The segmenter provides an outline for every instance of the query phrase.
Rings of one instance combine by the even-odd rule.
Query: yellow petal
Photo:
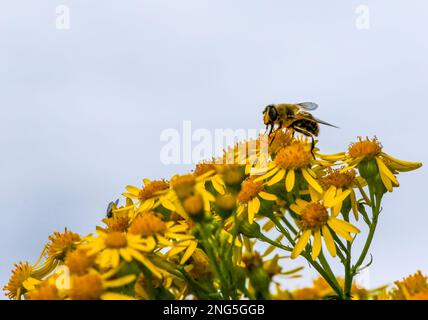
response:
[[[223,195],[225,192],[223,185],[217,180],[221,180],[216,178],[218,177],[215,177],[211,180],[214,188],[219,194]]]
[[[408,171],[417,169],[418,168],[422,166],[422,163],[418,162],[413,162],[397,159],[387,154],[382,152],[381,155],[386,158],[393,162],[395,164],[397,164],[402,167],[402,169],[408,170]]]
[[[264,225],[262,229],[267,232],[271,230],[275,227],[275,224],[270,220],[268,220],[265,225]]]
[[[307,169],[302,169],[302,172],[303,176],[310,186],[312,186],[317,192],[322,193],[323,193],[323,189],[322,188],[319,184],[306,170]]]
[[[359,229],[350,223],[346,221],[335,218],[330,218],[328,222],[330,226],[335,232],[337,228],[351,233],[359,233],[360,231]]]
[[[260,191],[258,195],[264,200],[270,201],[274,201],[278,199],[277,198],[275,195],[262,191]]]
[[[309,192],[311,199],[313,202],[317,202],[322,199],[322,194],[318,192],[310,185],[309,186]]]
[[[130,296],[118,293],[112,292],[108,292],[101,295],[101,297],[102,300],[136,300],[136,299]]]
[[[258,197],[256,197],[252,200],[253,204],[253,207],[255,215],[256,214],[259,212],[260,206],[260,199],[259,201]]]
[[[350,195],[351,197],[351,201],[352,209],[353,213],[356,220],[357,222],[359,218],[358,204],[357,206],[357,204],[356,195],[353,189]]]
[[[187,247],[178,245],[172,248],[172,249],[168,251],[167,255],[168,257],[172,257],[176,255],[185,250],[187,249],[185,248]]]
[[[253,203],[252,201],[249,201],[248,206],[248,220],[250,224],[252,224],[254,220],[255,214],[254,210]]]
[[[379,170],[380,177],[386,189],[390,192],[394,191],[393,190],[393,186],[391,180],[386,176],[384,172]]]
[[[295,213],[300,215],[302,210],[302,207],[301,207],[296,204],[291,204],[290,207],[291,210],[295,212]]]
[[[321,251],[322,244],[321,239],[321,234],[320,230],[316,230],[314,233],[314,239],[312,251],[312,259],[315,260],[316,260],[319,255]]]
[[[148,259],[138,252],[136,251],[135,250],[132,254],[134,258],[146,266],[153,274],[154,275],[159,278],[163,278],[161,274],[154,264]]]
[[[328,207],[333,207],[344,201],[349,195],[351,192],[351,190],[347,189],[349,190],[346,190],[337,195],[336,196],[329,204],[330,205],[324,204]]]
[[[304,200],[299,198],[300,199],[296,199],[296,204],[302,208],[304,208],[310,203]]]
[[[295,172],[292,168],[288,173],[286,179],[286,188],[287,192],[293,191],[291,190],[293,189],[295,182]]]
[[[175,207],[173,203],[168,199],[165,197],[161,197],[160,201],[162,205],[162,206],[171,211],[175,211]]]
[[[130,193],[134,195],[138,195],[140,191],[140,189],[134,186],[130,185],[129,185],[124,188]]]
[[[291,254],[291,258],[293,259],[297,258],[300,254],[305,248],[310,238],[311,234],[311,230],[305,230],[299,238]]]
[[[107,288],[112,288],[119,287],[123,286],[132,282],[136,279],[136,275],[132,274],[131,275],[127,275],[117,279],[112,280],[104,281],[104,287]]]
[[[335,186],[330,186],[328,190],[325,193],[323,198],[324,202],[324,205],[328,207],[332,207],[332,204],[334,199],[336,195],[336,192],[337,190]]]
[[[275,184],[282,180],[284,178],[286,171],[287,170],[281,169],[274,177],[267,182],[267,186],[270,186]]]
[[[276,174],[279,169],[279,167],[275,167],[275,168],[269,171],[265,174],[260,176],[255,179],[254,180],[255,183],[266,180],[267,179],[271,177],[275,174]]]
[[[334,241],[332,236],[327,226],[323,226],[322,229],[322,233],[324,240],[325,243],[328,250],[331,255],[331,256],[335,257],[336,255],[336,249]]]
[[[181,265],[185,263],[191,256],[193,254],[197,247],[197,242],[195,241],[191,241],[191,242],[183,256],[180,262]]]

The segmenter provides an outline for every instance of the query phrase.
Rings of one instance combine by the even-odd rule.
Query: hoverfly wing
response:
[[[106,212],[106,216],[109,217],[113,216],[112,215],[113,209],[115,209],[119,203],[119,199],[118,198],[115,202],[111,201],[108,205]]]
[[[314,117],[313,116],[313,120],[314,120],[318,123],[329,126],[336,128],[340,128],[336,126],[321,120]]]
[[[308,111],[312,111],[318,108],[318,105],[316,103],[310,102],[305,102],[301,103],[296,104],[303,109]]]

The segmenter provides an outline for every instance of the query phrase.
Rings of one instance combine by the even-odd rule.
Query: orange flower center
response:
[[[125,234],[118,232],[115,231],[107,234],[105,239],[104,242],[107,248],[121,248],[126,247],[127,243],[127,240]]]
[[[215,164],[211,163],[200,163],[196,165],[196,166],[193,174],[198,177],[211,171],[215,171],[216,169],[216,168]]]
[[[261,182],[254,182],[255,177],[253,177],[243,182],[241,190],[238,195],[238,201],[241,203],[246,203],[255,198],[259,193],[259,192],[263,190],[263,183]]]
[[[103,221],[107,226],[109,231],[117,231],[122,232],[126,231],[127,228],[129,223],[129,217],[114,217],[110,218],[107,218],[103,219]]]
[[[129,229],[130,234],[137,234],[146,237],[156,234],[163,234],[166,230],[166,223],[152,212],[146,212],[134,220]]]
[[[310,203],[303,209],[301,215],[301,219],[299,223],[303,230],[310,229],[314,229],[319,228],[323,226],[327,223],[329,217],[327,209],[323,205],[319,203]]]
[[[59,258],[62,259],[69,250],[73,248],[76,243],[80,241],[80,236],[77,234],[67,230],[66,229],[64,233],[54,232],[54,234],[49,237],[50,242],[47,247],[47,253],[49,257]]]
[[[359,141],[355,142],[351,144],[348,150],[349,154],[352,158],[365,157],[373,157],[377,155],[379,155],[382,150],[382,146],[381,145],[376,138],[372,139],[366,138],[366,140],[362,140],[359,136]]]
[[[77,250],[70,252],[67,256],[65,260],[65,263],[69,269],[71,273],[78,274],[84,274],[87,270],[90,266],[91,267],[94,261],[94,257],[90,256],[87,255],[86,250],[82,249],[77,249]]]
[[[352,184],[355,178],[356,174],[355,170],[351,170],[341,173],[340,170],[330,170],[326,176],[322,178],[321,179],[322,184],[326,186],[333,186],[337,188],[349,188]]]
[[[61,299],[59,297],[58,290],[56,286],[51,284],[46,284],[36,289],[26,293],[25,297],[29,300],[57,300]]]
[[[269,138],[269,150],[270,154],[275,153],[282,148],[286,146],[292,142],[292,131],[290,130],[282,130],[282,129],[277,131],[270,134],[268,140]]]
[[[160,192],[167,190],[169,187],[169,183],[164,180],[157,180],[153,181],[142,189],[139,194],[139,198],[142,200],[146,200],[151,198],[155,196]]]
[[[304,142],[298,141],[293,141],[292,143],[280,149],[277,154],[274,161],[275,161],[276,165],[288,170],[289,169],[293,169],[307,167],[310,163],[312,159],[312,155],[310,149],[310,145]]]
[[[95,300],[99,298],[103,292],[103,285],[102,280],[99,275],[93,274],[88,274],[78,277],[74,277],[72,281],[72,286],[70,291],[70,295],[71,299],[76,300]]]

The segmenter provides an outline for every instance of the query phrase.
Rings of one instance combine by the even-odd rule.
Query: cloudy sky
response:
[[[80,0],[46,1],[0,0],[0,198],[2,207],[0,229],[0,284],[7,282],[12,264],[20,259],[35,262],[50,232],[66,227],[82,234],[91,232],[102,217],[108,202],[119,197],[126,184],[140,184],[143,177],[160,178],[191,169],[191,165],[165,165],[160,162],[161,132],[168,128],[182,130],[183,120],[190,120],[194,129],[250,128],[262,129],[261,111],[266,104],[278,102],[315,101],[320,105],[316,116],[338,125],[340,129],[322,128],[319,145],[325,153],[343,150],[358,135],[377,135],[382,142],[385,151],[399,158],[428,162],[426,138],[428,89],[428,44],[425,38],[428,27],[428,4],[424,1],[385,0],[371,1],[369,5],[359,1],[228,1],[224,0],[146,1],[94,1]],[[375,258],[371,268],[369,286],[374,287],[402,277],[419,269],[428,272],[426,190],[427,172],[424,166],[420,171],[400,175],[401,188],[386,196],[378,232],[371,250]],[[70,29],[62,30],[57,28],[59,5],[67,5],[70,11]],[[362,12],[369,13],[369,29],[360,28],[368,25],[361,18]],[[307,267],[305,284],[309,282],[314,273]],[[289,265],[305,265],[302,260]]]

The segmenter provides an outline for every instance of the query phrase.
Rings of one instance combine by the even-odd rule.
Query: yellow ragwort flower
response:
[[[237,197],[238,206],[237,213],[239,215],[243,213],[247,208],[248,216],[248,222],[253,223],[255,216],[259,211],[261,206],[261,201],[264,200],[269,201],[273,201],[278,200],[276,196],[268,192],[264,191],[264,183],[260,181],[255,183],[256,176],[250,177],[242,183],[242,187]]]
[[[319,193],[323,192],[322,187],[316,179],[316,175],[311,168],[312,164],[316,163],[311,152],[311,144],[304,140],[296,139],[289,144],[280,149],[275,156],[274,161],[269,164],[267,173],[257,178],[255,181],[261,181],[269,179],[265,185],[270,186],[276,184],[283,180],[285,177],[285,188],[287,192],[292,191],[295,185],[296,177],[296,172],[300,172],[308,184],[310,186]]]
[[[300,230],[299,238],[292,252],[291,256],[294,260],[304,250],[312,235],[314,238],[312,248],[312,259],[316,260],[322,249],[322,237],[329,252],[333,257],[336,256],[336,247],[330,229],[340,236],[349,241],[353,239],[350,233],[359,233],[359,229],[348,222],[337,218],[338,213],[337,211],[338,205],[346,199],[351,192],[348,190],[344,192],[326,192],[322,199],[318,198],[315,193],[311,195],[312,199],[311,202],[306,201],[298,198],[295,203],[290,206],[290,209],[298,215],[297,224]]]
[[[111,232],[107,233],[101,230],[97,230],[98,237],[89,236],[86,243],[81,247],[88,249],[87,255],[92,255],[97,254],[96,263],[103,269],[114,268],[118,267],[122,257],[122,259],[128,262],[134,260],[138,261],[144,265],[156,276],[161,277],[161,273],[145,255],[145,254],[153,251],[156,247],[156,243],[153,237],[143,238],[140,235],[128,234],[120,232]]]

